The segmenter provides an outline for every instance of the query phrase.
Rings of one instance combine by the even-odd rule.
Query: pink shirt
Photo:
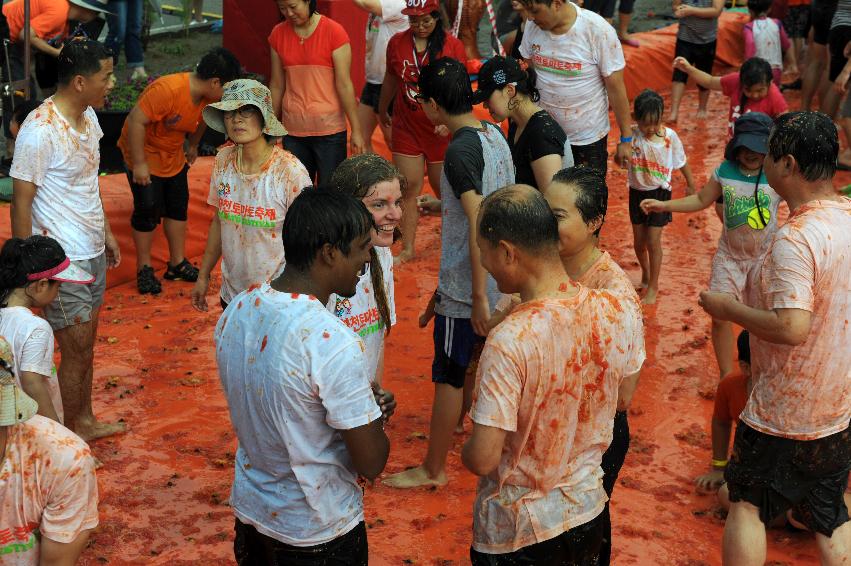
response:
[[[851,200],[819,201],[808,203],[793,212],[788,221],[778,232],[762,267],[760,286],[759,309],[801,309],[811,312],[811,330],[805,342],[795,346],[770,343],[751,334],[752,367],[754,387],[741,419],[753,428],[767,434],[799,440],[812,440],[828,436],[847,428],[851,419],[851,345],[851,277]]]
[[[788,111],[788,104],[776,84],[772,82],[769,87],[768,96],[758,101],[747,99],[743,111],[740,106],[742,94],[738,72],[733,72],[720,78],[723,94],[730,98],[729,123],[729,137],[733,136],[733,129],[736,119],[746,112],[762,112],[773,118]]]
[[[508,431],[499,468],[479,481],[473,519],[473,548],[483,553],[506,553],[549,539],[594,519],[602,510],[607,499],[602,486],[601,458],[611,441],[620,380],[630,369],[640,365],[628,338],[634,335],[634,319],[626,314],[628,299],[621,299],[611,292],[581,288],[576,295],[543,299],[520,304],[489,335],[478,366],[476,394],[471,415],[475,423]]]

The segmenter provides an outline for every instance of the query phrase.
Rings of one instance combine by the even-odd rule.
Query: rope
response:
[[[489,19],[491,24],[493,36],[496,38],[497,49],[500,56],[505,56],[504,48],[499,38],[497,30],[497,26],[495,12],[493,6],[492,0],[485,0],[486,7]]]
[[[456,12],[456,16],[453,24],[452,31],[453,36],[459,37],[461,22],[463,6],[464,3],[463,0],[458,0],[458,3]]]

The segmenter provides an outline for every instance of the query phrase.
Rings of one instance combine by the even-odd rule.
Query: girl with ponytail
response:
[[[524,69],[515,58],[498,56],[490,59],[480,69],[478,79],[478,89],[474,94],[474,104],[484,103],[495,121],[501,122],[508,118],[510,122],[508,141],[515,167],[515,181],[519,184],[527,184],[542,190],[550,183],[555,173],[573,165],[574,161],[569,141],[563,129],[549,113],[536,104],[540,97],[536,84],[536,74],[533,68]]]
[[[375,383],[380,385],[383,372],[384,338],[396,322],[394,299],[393,260],[390,249],[402,218],[401,200],[405,179],[394,165],[376,154],[361,154],[347,159],[338,166],[331,178],[330,189],[361,199],[373,216],[375,228],[369,269],[361,276],[355,296],[348,298],[331,295],[327,307],[361,337],[365,344],[367,357]]]
[[[51,328],[47,321],[35,315],[30,309],[43,307],[54,301],[58,294],[61,283],[89,284],[94,281],[94,277],[71,263],[59,243],[54,239],[39,235],[33,235],[26,239],[12,238],[5,243],[0,251],[0,336],[4,336],[11,346],[13,355],[12,369],[19,386],[38,403],[38,413],[61,423],[63,415],[62,401],[59,384],[53,365],[54,340]]]

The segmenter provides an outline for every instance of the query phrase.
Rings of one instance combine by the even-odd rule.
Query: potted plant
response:
[[[117,145],[124,123],[129,113],[135,105],[139,96],[146,87],[158,77],[150,76],[146,78],[128,79],[117,84],[109,94],[103,109],[97,111],[97,116],[104,135],[100,142],[101,159],[100,164],[100,171],[110,173],[123,172],[124,168],[122,155]]]

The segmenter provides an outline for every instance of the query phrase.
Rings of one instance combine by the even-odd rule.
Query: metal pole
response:
[[[31,25],[31,19],[30,0],[24,0],[24,82],[25,80],[24,92],[25,100],[30,100],[31,96],[30,90],[31,56],[31,39],[30,35]],[[13,91],[12,96],[15,96]]]

